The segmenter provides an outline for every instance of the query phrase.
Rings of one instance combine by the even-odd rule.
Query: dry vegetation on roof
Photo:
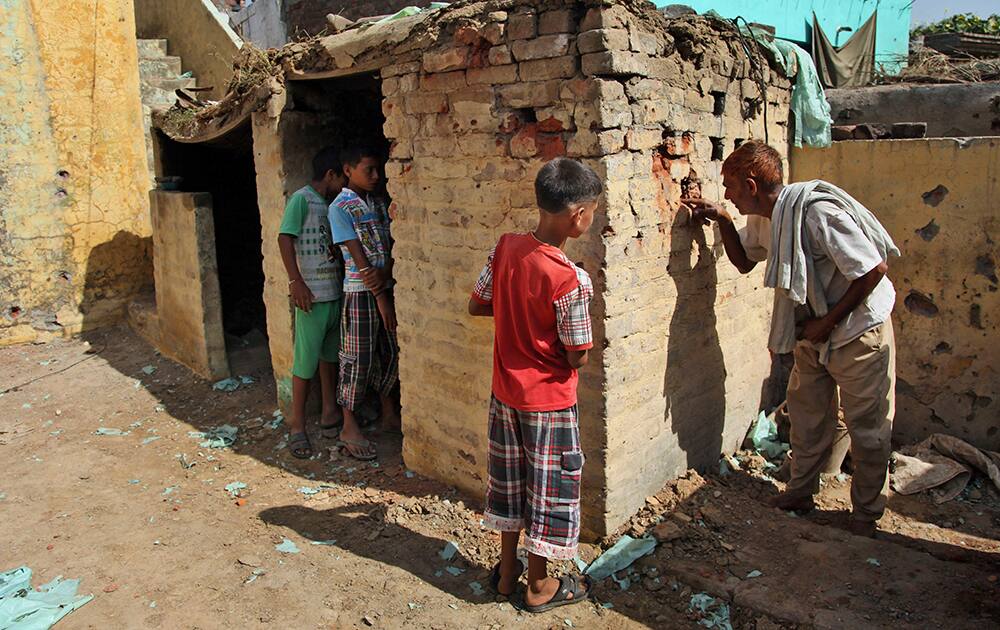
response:
[[[907,66],[898,74],[892,75],[884,73],[877,74],[873,82],[877,84],[908,83],[961,83],[995,81],[1000,80],[1000,58],[980,59],[972,57],[964,58],[955,58],[928,48],[921,48],[910,53]]]

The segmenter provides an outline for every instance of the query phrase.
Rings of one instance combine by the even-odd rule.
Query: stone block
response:
[[[433,113],[445,113],[449,111],[448,98],[447,94],[441,93],[420,93],[418,92],[409,94],[404,97],[405,111],[410,114]]]
[[[577,45],[578,51],[582,54],[607,51],[620,50],[627,50],[629,47],[629,35],[626,29],[594,29],[580,33],[577,39]]]
[[[657,36],[653,34],[643,32],[633,27],[629,38],[631,50],[649,55],[658,55],[661,51],[662,47]]]
[[[561,82],[557,80],[531,83],[523,82],[503,86],[498,89],[501,104],[506,107],[514,108],[537,107],[551,106],[560,100],[560,90]]]
[[[539,108],[535,110],[536,119],[538,123],[539,130],[544,132],[553,133],[572,130],[575,128],[572,111],[565,106],[559,105],[551,107]]]
[[[559,57],[567,54],[570,42],[570,36],[566,34],[540,36],[532,39],[514,41],[510,46],[515,60],[522,61]]]
[[[617,5],[612,5],[605,7],[597,7],[589,9],[578,27],[580,31],[604,28],[627,28],[629,21],[629,12],[625,7]]]
[[[636,102],[631,106],[634,124],[650,126],[649,125],[672,122],[678,107],[670,101],[666,99],[655,99]]]
[[[608,51],[585,54],[581,56],[581,62],[583,74],[588,76],[601,75],[624,76],[633,75],[648,76],[649,70],[649,57],[645,55],[623,51]]]
[[[658,127],[649,128],[643,127],[631,127],[626,134],[626,147],[631,150],[646,150],[658,147],[663,143],[662,130]]]
[[[502,65],[511,64],[513,60],[509,47],[505,45],[490,47],[487,55],[487,60],[490,65]]]
[[[383,67],[380,71],[380,73],[383,78],[418,72],[421,68],[421,63],[418,61],[414,61],[404,63],[391,65]]]
[[[423,53],[422,66],[425,72],[432,73],[458,69],[462,69],[467,67],[471,56],[471,49],[467,46],[461,46]]]
[[[457,89],[464,88],[467,84],[465,70],[458,70],[456,71],[421,75],[419,80],[420,88],[427,91],[452,91]]]
[[[516,82],[518,79],[518,67],[514,64],[498,65],[483,68],[470,68],[467,72],[467,81],[470,85],[487,84],[507,84]]]
[[[506,24],[502,22],[493,22],[484,27],[481,32],[482,37],[493,45],[495,46],[502,43],[504,40],[506,32]]]
[[[612,129],[600,131],[595,131],[580,129],[571,137],[567,149],[567,155],[571,157],[599,157],[621,151],[624,147],[625,132],[620,129]]]
[[[568,80],[563,83],[560,92],[560,98],[569,101],[620,100],[625,98],[624,86],[618,81],[588,77],[590,78]]]
[[[398,91],[400,94],[404,94],[415,91],[419,86],[419,73],[414,72],[414,73],[403,74],[398,76]]]
[[[562,9],[564,10],[549,11],[542,13],[538,19],[538,33],[542,35],[558,33],[568,33],[573,32],[575,27],[573,14],[571,10]]]
[[[632,123],[633,118],[630,104],[625,98],[612,100],[599,99],[577,103],[574,110],[574,121],[578,129],[597,130],[618,127],[626,127]]]
[[[508,22],[507,35],[509,41],[522,40],[533,38],[537,35],[537,30],[536,15],[532,12],[530,13],[518,13],[509,17]]]
[[[541,59],[519,63],[519,76],[522,81],[542,81],[553,79],[573,77],[577,72],[577,57],[569,55],[553,59]]]

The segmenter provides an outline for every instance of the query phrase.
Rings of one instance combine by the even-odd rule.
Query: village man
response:
[[[900,254],[888,233],[867,208],[836,186],[820,180],[784,185],[782,161],[775,148],[754,140],[741,145],[722,165],[724,196],[748,219],[746,228],[737,232],[731,215],[721,205],[701,199],[684,199],[697,223],[717,222],[728,258],[743,273],[749,273],[758,262],[765,262],[765,285],[776,289],[768,347],[774,353],[794,352],[794,364],[787,391],[793,453],[791,476],[785,491],[772,498],[771,505],[785,510],[810,511],[837,424],[838,392],[850,436],[853,466],[851,532],[872,538],[886,506],[891,429],[895,406],[895,349],[891,315],[896,291],[886,274],[888,256]]]

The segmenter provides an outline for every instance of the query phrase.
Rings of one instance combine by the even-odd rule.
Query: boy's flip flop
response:
[[[377,454],[374,449],[374,443],[366,439],[360,440],[344,440],[338,441],[337,445],[338,451],[360,461],[371,461],[377,459]],[[363,455],[359,455],[352,452],[350,447],[365,449],[372,448],[370,453]]]
[[[295,457],[299,459],[309,459],[314,454],[307,433],[301,432],[299,433],[291,433],[288,445],[289,452]]]
[[[504,594],[499,592],[499,583],[501,578],[500,573],[500,561],[493,568],[490,577],[490,583],[494,592],[501,595],[508,596],[512,594]],[[517,558],[518,568],[515,580],[515,585],[520,576],[524,574],[526,568],[524,562]]]
[[[560,606],[575,604],[589,599],[593,586],[588,576],[565,575],[559,578],[560,586],[548,602],[533,606],[528,605],[521,599],[522,609],[528,612],[537,613],[547,611]],[[586,587],[581,583],[586,582]]]

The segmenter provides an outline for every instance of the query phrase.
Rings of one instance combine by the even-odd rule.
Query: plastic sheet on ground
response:
[[[187,436],[197,439],[205,439],[199,445],[204,448],[225,448],[230,446],[235,442],[238,431],[238,428],[228,424],[224,424],[204,432],[200,431],[189,431]]]
[[[95,431],[95,435],[110,436],[123,436],[128,435],[131,431],[124,431],[120,429],[114,428],[100,427]]]
[[[296,554],[300,552],[299,548],[297,546],[294,542],[284,537],[282,543],[275,545],[275,549],[281,553],[285,553]]]
[[[0,574],[0,628],[7,630],[46,630],[71,612],[93,599],[92,595],[78,596],[79,579],[63,580],[60,575],[48,583],[40,586],[37,592],[31,588],[31,569],[24,566]]]
[[[780,441],[778,437],[778,429],[773,416],[769,416],[762,410],[757,419],[751,427],[748,436],[755,450],[770,459],[777,458],[789,450],[789,445]]]
[[[706,593],[698,593],[692,595],[689,605],[689,610],[699,612],[702,618],[697,623],[704,627],[722,630],[733,630],[730,618],[730,611],[728,605]]]
[[[653,552],[656,546],[656,539],[650,536],[637,539],[625,535],[588,566],[584,572],[596,581],[602,580],[614,573],[626,568],[638,559]]]
[[[416,15],[423,11],[434,10],[447,7],[449,3],[439,2],[432,2],[428,8],[422,8],[415,6],[408,6],[404,7],[395,13],[387,16],[375,22],[375,24],[380,24],[389,22]]]
[[[226,485],[224,489],[234,498],[239,497],[243,489],[247,488],[247,486],[244,482],[236,481],[230,483]]]

